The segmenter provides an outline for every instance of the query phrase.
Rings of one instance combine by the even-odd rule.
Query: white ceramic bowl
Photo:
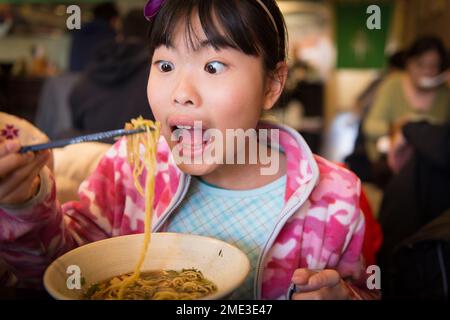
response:
[[[142,269],[144,271],[163,269],[180,270],[184,268],[194,268],[201,271],[205,277],[217,285],[218,291],[204,299],[220,299],[227,296],[243,283],[250,269],[250,264],[246,255],[236,247],[222,241],[207,237],[186,234],[166,233],[153,233],[149,247]],[[44,275],[44,285],[49,294],[56,299],[81,299],[83,293],[90,285],[112,277],[133,271],[139,255],[143,240],[143,234],[138,234],[111,238],[82,246],[67,253],[55,260],[47,269]],[[75,272],[78,266],[84,283],[81,289],[68,289],[78,282],[73,277]]]

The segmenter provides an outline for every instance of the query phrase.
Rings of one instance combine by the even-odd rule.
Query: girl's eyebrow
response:
[[[196,49],[199,50],[205,48],[210,47],[214,48],[214,46],[213,46],[211,41],[207,39],[202,41],[201,40],[199,48]]]
[[[199,46],[195,46],[193,49],[194,52],[196,52],[206,48],[214,48],[211,41],[207,39],[201,41]],[[164,45],[170,49],[173,49],[174,51],[178,51],[178,49],[170,42]]]
[[[213,41],[206,39],[200,42],[200,44],[199,48],[196,48],[195,51],[200,50],[206,48],[211,48],[215,50],[216,51],[218,51],[222,49],[233,49],[235,48],[224,39],[222,38],[220,38]]]
[[[202,51],[200,50],[212,48],[216,51],[218,51],[222,49],[233,49],[235,48],[226,41],[227,40],[221,39],[219,38],[214,41],[208,40],[210,39],[205,39],[199,42],[199,45],[194,47],[193,50],[195,52]],[[173,45],[174,44],[170,41],[166,42],[168,43],[162,44],[167,48],[176,51],[178,51],[177,47]]]

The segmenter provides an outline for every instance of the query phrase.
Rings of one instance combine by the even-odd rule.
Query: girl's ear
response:
[[[265,110],[269,110],[273,107],[283,91],[286,81],[288,74],[288,66],[286,62],[279,62],[277,65],[276,70],[267,75],[266,84],[265,94],[263,108]]]

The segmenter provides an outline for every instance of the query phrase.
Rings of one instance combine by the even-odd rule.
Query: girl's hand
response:
[[[336,270],[329,269],[318,271],[302,268],[295,271],[292,278],[292,282],[297,286],[297,292],[292,295],[292,300],[346,300],[350,299],[350,293],[348,288]]]
[[[37,153],[29,152],[25,154],[19,154],[18,152],[21,146],[19,141],[15,140],[8,140],[0,139],[0,205],[15,205],[24,203],[33,197],[38,191],[40,184],[39,173],[49,160],[50,156],[50,151],[44,151]]]

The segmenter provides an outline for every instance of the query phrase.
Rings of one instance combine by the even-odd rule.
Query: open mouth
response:
[[[200,152],[202,153],[205,149],[212,141],[212,137],[209,130],[207,128],[203,127],[201,121],[196,121],[193,125],[189,124],[178,124],[170,125],[171,135],[171,141],[181,146],[181,153],[194,155]]]

